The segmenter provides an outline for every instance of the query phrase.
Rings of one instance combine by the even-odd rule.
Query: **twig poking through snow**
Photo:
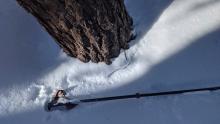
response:
[[[128,58],[125,50],[124,51],[124,57],[125,55],[126,64],[124,66],[117,69],[113,71],[109,74],[108,75],[107,77],[109,78],[110,77],[116,72],[120,70],[122,70],[128,67],[129,64],[130,66],[130,62]]]

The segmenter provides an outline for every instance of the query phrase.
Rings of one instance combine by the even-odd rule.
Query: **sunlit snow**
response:
[[[0,123],[5,124],[29,123],[34,124],[74,123],[83,124],[87,123],[102,124],[158,124],[162,123],[169,124],[212,124],[220,122],[220,92],[216,92],[199,94],[188,94],[177,96],[147,98],[83,104],[73,110],[67,112],[63,111],[44,112],[44,102],[49,99],[55,90],[60,89],[67,89],[69,97],[77,97],[78,99],[129,94],[139,92],[165,91],[177,89],[196,88],[220,85],[220,12],[220,0],[125,0],[127,9],[134,20],[134,25],[137,36],[135,40],[130,42],[130,50],[122,51],[119,57],[113,60],[112,65],[89,63],[83,63],[76,59],[66,56],[53,40],[31,15],[18,6],[15,0],[0,0],[0,37],[1,35],[0,48]]]

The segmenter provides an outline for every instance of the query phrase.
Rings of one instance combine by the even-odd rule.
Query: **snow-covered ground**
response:
[[[5,124],[29,123],[38,124],[71,123],[84,124],[88,123],[101,124],[144,124],[148,123],[155,124],[161,123],[170,124],[217,124],[220,120],[220,91],[210,93],[192,94],[173,96],[135,99],[106,102],[83,104],[73,110],[66,112],[61,111],[45,112],[43,108],[45,102],[57,88],[68,89],[68,93],[71,97],[84,98],[88,98],[128,94],[139,92],[164,91],[177,89],[196,88],[220,85],[220,13],[220,0],[126,0],[125,2],[130,15],[133,17],[136,31],[138,36],[135,40],[131,42],[131,48],[126,51],[128,60],[125,59],[125,54],[123,51],[118,58],[114,59],[113,64],[109,66],[102,63],[97,64],[91,63],[83,63],[75,59],[67,57],[59,48],[52,39],[33,18],[17,5],[15,0],[0,0],[0,58],[0,123]]]

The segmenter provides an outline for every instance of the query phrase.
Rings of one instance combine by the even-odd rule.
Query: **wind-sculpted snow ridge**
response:
[[[68,112],[56,111],[49,113],[44,111],[44,103],[49,100],[54,91],[58,89],[67,89],[69,97],[86,98],[131,94],[138,92],[149,92],[166,91],[182,89],[187,89],[220,85],[220,65],[219,67],[220,59],[220,17],[219,19],[220,3],[218,0],[139,0],[125,0],[128,11],[134,20],[135,30],[137,34],[137,38],[130,43],[130,49],[126,51],[122,51],[119,57],[113,60],[112,65],[108,66],[103,63],[98,64],[90,63],[85,64],[75,59],[70,58],[60,51],[49,35],[38,25],[34,19],[18,6],[14,0],[2,0],[0,3],[0,24],[1,28],[0,31],[2,39],[0,43],[0,53],[1,57],[0,66],[0,88],[2,92],[0,94],[0,122],[5,124],[24,123],[42,124],[67,123],[74,122],[72,123],[121,124],[144,124],[149,123],[153,124],[164,123],[183,123],[204,124],[217,123],[220,121],[219,114],[220,95],[218,91],[210,93],[196,94],[186,94],[182,96],[160,97],[145,99],[123,100],[99,103],[93,103],[83,104]]]

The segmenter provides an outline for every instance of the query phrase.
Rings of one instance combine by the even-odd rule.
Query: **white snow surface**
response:
[[[108,96],[131,94],[138,92],[151,92],[203,87],[220,85],[220,13],[220,0],[126,0],[125,2],[129,13],[134,20],[134,25],[137,36],[135,40],[130,42],[130,49],[126,50],[127,60],[125,58],[125,52],[122,50],[119,57],[113,60],[112,65],[89,63],[83,63],[76,59],[66,56],[53,40],[31,15],[25,12],[22,8],[18,6],[15,0],[1,0],[0,3],[0,55],[1,59],[0,64],[0,124],[7,124],[28,123],[35,124],[70,124],[68,123],[83,124],[89,123],[96,124],[173,124],[216,124],[220,122],[220,92],[208,92],[197,94],[188,94],[172,96],[146,98],[82,104],[70,111],[58,111],[48,112],[44,111],[44,104],[51,96],[56,89],[67,89],[69,96],[81,99]]]

